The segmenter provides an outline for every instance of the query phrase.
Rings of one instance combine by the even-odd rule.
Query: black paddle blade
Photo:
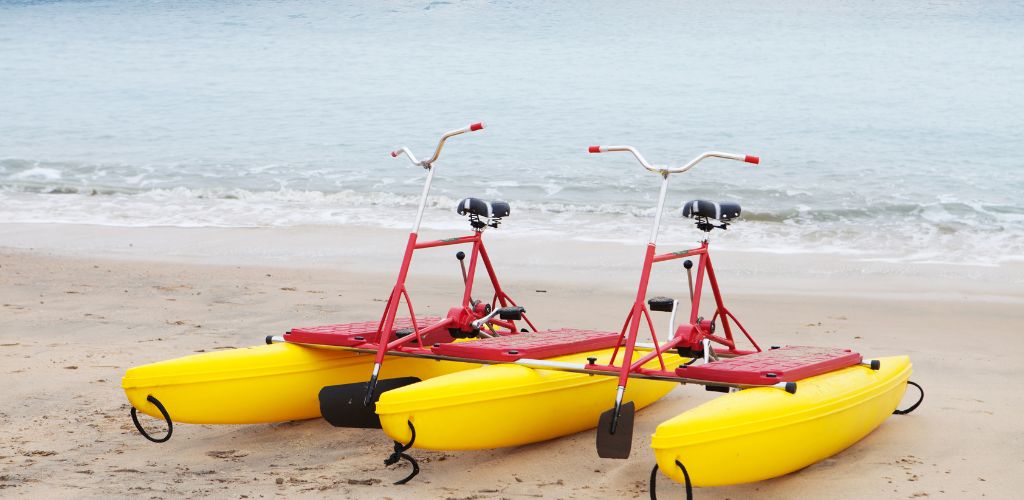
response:
[[[614,433],[611,432],[614,409],[601,413],[597,430],[597,450],[600,458],[625,459],[629,457],[631,450],[634,423],[635,407],[633,402],[622,404]]]
[[[363,404],[369,386],[368,382],[327,386],[323,387],[319,393],[320,410],[322,417],[335,427],[360,428],[381,428],[379,417],[375,412],[375,405],[381,393],[421,381],[414,377],[401,377],[403,378],[382,379],[378,381],[371,404],[367,406]]]

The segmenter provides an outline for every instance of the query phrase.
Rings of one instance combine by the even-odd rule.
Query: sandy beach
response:
[[[119,380],[128,367],[199,352],[253,345],[295,326],[378,318],[400,256],[403,231],[351,227],[248,229],[125,228],[63,225],[0,225],[0,355],[5,387],[0,393],[0,496],[57,497],[197,497],[242,498],[320,496],[363,498],[643,498],[653,460],[648,439],[657,424],[713,396],[686,385],[639,414],[632,457],[624,462],[598,459],[590,432],[518,448],[458,453],[415,450],[424,470],[410,485],[391,486],[405,472],[381,466],[392,445],[379,431],[334,428],[322,420],[243,426],[178,425],[170,442],[156,445],[139,437],[131,423]],[[732,309],[764,344],[800,343],[852,347],[869,356],[908,353],[927,396],[921,409],[908,416],[891,418],[872,434],[841,454],[786,477],[754,484],[698,490],[698,498],[822,498],[1013,497],[1024,485],[1024,424],[1019,417],[1024,398],[1012,385],[1024,375],[1020,330],[1024,323],[1024,272],[1020,266],[905,265],[858,261],[839,256],[716,253],[717,268]],[[639,245],[529,240],[496,232],[490,246],[505,285],[541,325],[614,329],[626,312],[640,261]],[[450,250],[418,254],[409,285],[417,305],[427,312],[446,310],[461,279]],[[651,294],[686,294],[682,269],[667,269],[652,285]],[[661,477],[658,491],[666,498],[681,496],[682,487]]]
[[[680,371],[689,383],[633,381],[624,395],[637,406],[631,456],[626,460],[600,460],[593,429],[551,440],[490,451],[411,451],[422,470],[408,485],[392,484],[408,475],[407,462],[384,466],[394,450],[390,436],[417,429],[420,447],[465,447],[527,442],[577,430],[616,403],[615,382],[578,351],[556,360],[548,340],[502,339],[501,355],[526,356],[532,366],[494,366],[392,392],[380,406],[383,429],[335,428],[322,418],[233,426],[184,423],[320,417],[318,392],[370,378],[372,362],[360,352],[264,341],[296,328],[380,320],[400,268],[410,226],[422,229],[418,241],[464,236],[485,226],[488,251],[505,291],[519,303],[539,330],[600,330],[558,334],[613,345],[637,295],[646,242],[656,238],[659,253],[691,250],[706,236],[727,309],[762,346],[828,346],[861,353],[862,360],[907,355],[925,392],[921,408],[901,417],[893,414],[859,442],[800,471],[758,483],[696,490],[696,499],[1024,498],[1024,160],[1013,144],[1021,143],[1024,115],[1024,2],[495,2],[495,1],[315,2],[0,1],[0,498],[291,498],[422,499],[649,498],[653,433],[665,421],[679,428],[677,455],[701,485],[779,475],[835,451],[889,414],[906,373],[904,359],[807,380],[804,371],[795,394],[760,388],[735,394],[710,392],[696,382],[723,384],[708,373],[788,352]],[[406,283],[417,316],[446,316],[466,293],[453,246],[417,251]],[[392,385],[470,366],[457,359],[400,359],[378,374]],[[667,296],[691,307],[682,260],[662,258],[643,298]],[[166,401],[174,436],[165,444],[143,438],[129,417]],[[660,498],[684,498],[684,486],[658,474]],[[717,304],[706,290],[695,315],[711,318]],[[477,273],[473,298],[490,299],[484,270]],[[652,312],[660,339],[666,339],[670,314]],[[164,422],[142,415],[142,426],[162,436]],[[530,372],[539,365],[590,374]],[[662,360],[662,378],[680,362]],[[367,340],[365,330],[352,332],[352,342]]]

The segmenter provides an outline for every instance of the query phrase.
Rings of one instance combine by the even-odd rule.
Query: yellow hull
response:
[[[122,381],[123,388],[132,406],[151,416],[162,418],[155,406],[147,401],[147,396],[152,395],[164,405],[174,422],[210,424],[247,424],[276,422],[320,417],[318,393],[324,386],[368,381],[374,356],[336,349],[312,347],[285,343],[275,344],[198,354],[132,368],[127,371]],[[388,357],[382,367],[381,378],[414,377],[425,379],[475,367],[471,364],[398,357]]]
[[[660,470],[675,481],[684,482],[683,473],[674,463],[677,459],[686,467],[693,486],[718,486],[758,481],[776,477],[801,469],[837,453],[857,442],[881,424],[897,407],[904,393],[912,368],[908,356],[881,358],[881,368],[877,372],[862,366],[855,366],[799,381],[796,395],[772,388],[747,389],[723,396],[679,415],[659,425],[652,438],[652,445]]]
[[[384,431],[392,440],[407,443],[412,436],[407,422],[412,422],[416,430],[415,448],[439,450],[466,450],[500,448],[538,442],[594,428],[601,413],[612,408],[617,379],[609,376],[595,376],[551,370],[540,370],[512,364],[486,366],[435,378],[383,393],[376,407]],[[625,401],[633,401],[638,409],[647,406],[670,392],[677,383],[635,379],[628,384]],[[587,357],[596,356],[602,362],[607,362],[613,350],[608,349],[557,357],[550,360],[584,364]],[[677,366],[683,359],[673,354],[665,354],[666,366]],[[655,359],[647,367],[658,366]]]

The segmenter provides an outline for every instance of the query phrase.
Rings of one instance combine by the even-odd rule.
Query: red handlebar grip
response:
[[[397,157],[399,152],[400,151],[393,151],[389,154],[393,157]]]
[[[484,128],[484,124],[482,122],[478,122],[478,123],[471,124],[469,128],[471,132],[472,131],[475,131],[480,130]]]
[[[746,155],[743,161],[754,164],[759,164],[760,160],[759,157],[750,155]]]
[[[601,146],[590,146],[588,150],[589,153],[601,153]]]

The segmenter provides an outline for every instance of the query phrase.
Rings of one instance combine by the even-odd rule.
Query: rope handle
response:
[[[674,464],[683,472],[685,482],[684,482],[686,494],[686,500],[693,500],[693,492],[691,480],[687,470],[683,464],[677,459]],[[649,488],[651,500],[657,500],[656,489],[657,472],[659,471],[659,467],[655,463],[650,475],[650,486]]]
[[[407,444],[403,444],[397,441],[394,442],[394,452],[387,458],[384,461],[385,466],[395,465],[400,460],[405,460],[409,462],[412,467],[410,475],[392,484],[399,485],[405,484],[419,474],[420,470],[417,461],[405,452],[409,450],[414,444],[416,437],[416,431],[411,421],[407,421],[408,426],[412,432],[412,436],[410,440]]]
[[[138,420],[136,408],[133,406],[130,411],[131,418],[136,428],[146,439],[155,443],[162,443],[168,441],[171,437],[173,430],[173,424],[168,412],[160,401],[152,395],[147,395],[147,401],[154,405],[160,412],[165,420],[167,425],[167,434],[161,438],[155,438],[146,432]]]
[[[904,410],[897,409],[893,411],[893,414],[900,415],[904,415],[908,414],[912,412],[920,406],[923,401],[924,397],[924,391],[922,387],[918,384],[912,381],[908,380],[907,384],[912,385],[917,388],[920,393],[920,396],[916,402],[908,408]]]

